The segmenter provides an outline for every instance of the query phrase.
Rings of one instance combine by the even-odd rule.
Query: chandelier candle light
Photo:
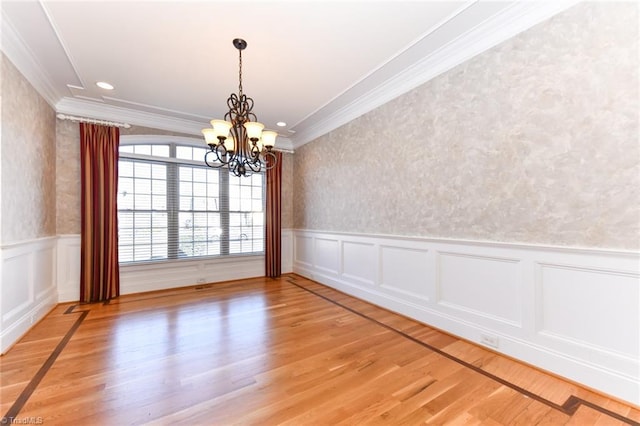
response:
[[[239,52],[239,83],[238,94],[232,93],[227,100],[229,110],[225,115],[223,120],[214,119],[210,121],[212,127],[201,130],[210,149],[205,155],[205,162],[207,166],[214,168],[227,167],[236,176],[249,176],[253,173],[259,172],[263,169],[268,170],[275,166],[277,160],[275,155],[272,151],[278,132],[268,130],[263,131],[264,125],[258,122],[255,114],[251,112],[254,104],[253,99],[243,94],[242,81],[242,51],[248,46],[244,39],[234,39],[233,44]]]

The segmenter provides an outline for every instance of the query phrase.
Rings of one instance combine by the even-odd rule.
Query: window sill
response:
[[[129,263],[121,263],[119,266],[121,271],[134,270],[154,270],[168,268],[166,269],[174,268],[177,266],[188,266],[191,264],[219,264],[245,262],[259,261],[264,259],[264,253],[260,253],[258,254],[241,254],[221,256],[211,257],[195,257],[175,259]]]

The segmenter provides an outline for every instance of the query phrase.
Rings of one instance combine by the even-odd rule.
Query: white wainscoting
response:
[[[57,298],[55,281],[56,265],[56,236],[43,238],[3,245],[1,249],[2,269],[2,279],[0,287],[0,353],[4,353],[23,335],[28,331],[30,327],[44,317],[57,303]]]
[[[80,267],[81,263],[80,250],[81,240],[80,235],[73,234],[71,235],[59,235],[57,243],[57,281],[58,303],[79,301],[80,275]]]
[[[210,259],[182,260],[170,263],[158,264],[127,265],[120,267],[121,294],[128,294],[194,285],[200,283],[210,283],[231,280],[264,276],[264,256],[239,256],[226,258]],[[58,268],[57,272],[58,302],[79,301],[80,251],[80,235],[61,235],[58,239]],[[282,233],[282,252],[281,267],[283,273],[293,272],[293,233],[291,229],[284,229]]]
[[[634,404],[640,405],[640,253],[516,244],[414,238],[295,230],[293,234],[294,250],[293,271],[299,274],[479,344],[498,345],[490,348]]]
[[[281,229],[281,273],[289,273],[293,272],[293,229]]]

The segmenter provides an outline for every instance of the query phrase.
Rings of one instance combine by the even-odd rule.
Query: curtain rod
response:
[[[109,126],[129,128],[132,126],[127,123],[116,122],[104,120],[82,117],[67,115],[60,113],[56,115],[58,119],[64,120],[68,120],[76,122],[80,122],[96,124],[104,125]]]

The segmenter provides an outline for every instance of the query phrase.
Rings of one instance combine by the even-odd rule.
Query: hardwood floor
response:
[[[260,278],[166,291],[123,296],[106,305],[59,305],[0,360],[0,407],[5,414],[4,423],[113,425],[136,424],[251,424],[324,425],[387,424],[584,425],[640,424],[640,411],[497,354],[293,274],[275,280]]]

